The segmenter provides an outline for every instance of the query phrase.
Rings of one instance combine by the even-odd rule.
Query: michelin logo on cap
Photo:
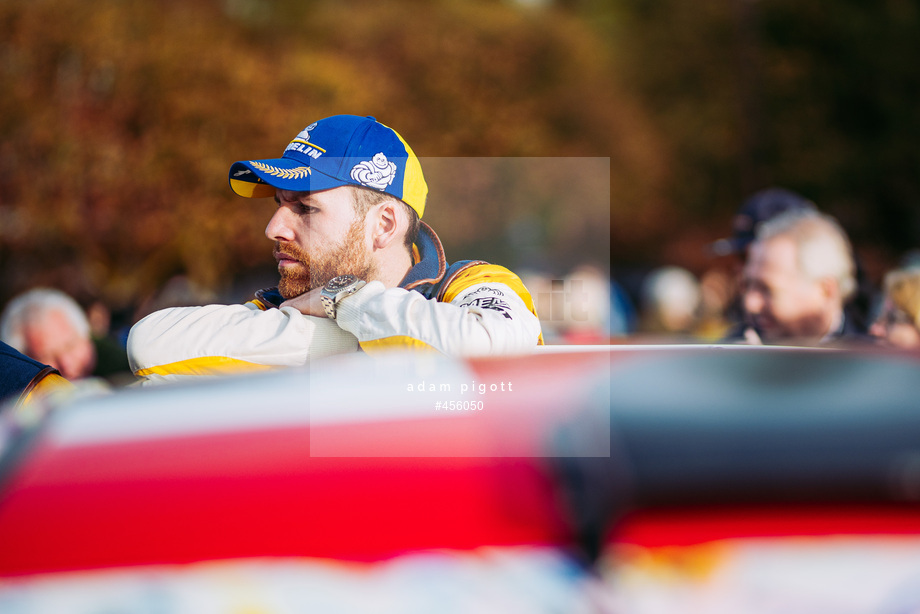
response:
[[[375,155],[372,160],[365,161],[355,165],[351,171],[351,178],[362,185],[380,190],[383,190],[391,184],[396,176],[397,168],[395,163],[389,162],[385,154],[381,152]]]
[[[310,136],[310,131],[317,127],[315,121],[299,133],[290,143],[285,149],[284,153],[291,151],[295,151],[300,152],[309,156],[313,159],[318,159],[326,150],[309,142]]]

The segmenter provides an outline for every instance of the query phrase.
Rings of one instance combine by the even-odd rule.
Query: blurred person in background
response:
[[[745,315],[745,326],[740,336],[744,342],[754,344],[816,345],[833,341],[851,341],[865,338],[866,331],[861,329],[845,314],[844,306],[856,291],[855,266],[850,243],[846,234],[833,217],[810,210],[791,210],[761,224],[751,245],[742,276],[741,296]]]
[[[716,342],[724,338],[731,328],[732,323],[727,317],[732,301],[737,294],[736,281],[736,276],[721,268],[711,268],[703,273],[700,278],[700,302],[699,319],[694,333],[700,340],[711,343]]]
[[[770,187],[753,194],[744,201],[732,221],[732,233],[729,238],[721,239],[711,245],[712,254],[718,256],[734,256],[733,268],[739,280],[749,254],[749,247],[754,242],[759,226],[786,212],[819,212],[814,202],[795,192],[781,187]],[[854,260],[857,289],[844,307],[850,327],[859,331],[866,332],[874,289],[868,280],[856,254],[851,253]],[[725,313],[726,320],[732,324],[723,337],[723,341],[736,341],[742,338],[744,332],[748,327],[740,293],[736,293],[729,303]]]
[[[476,260],[447,264],[439,237],[421,220],[428,192],[419,160],[399,134],[373,119],[339,114],[308,125],[287,146],[281,158],[235,162],[229,170],[230,187],[238,195],[249,198],[274,197],[277,207],[264,232],[274,244],[280,279],[278,287],[261,291],[246,305],[218,305],[166,309],[147,316],[132,328],[128,341],[128,351],[135,373],[150,382],[306,364],[309,360],[337,353],[399,348],[428,348],[455,355],[528,352],[543,341],[532,297],[518,276],[506,268]]]
[[[564,288],[566,305],[565,318],[562,324],[562,343],[574,345],[597,344],[608,344],[611,336],[611,319],[612,313],[610,276],[592,264],[583,264],[574,268],[564,279]]]
[[[76,300],[60,290],[48,288],[36,288],[19,295],[10,301],[0,316],[0,339],[27,355],[58,370],[68,380],[78,380],[90,377],[104,377],[111,383],[127,383],[133,380],[128,367],[126,351],[115,342],[94,337],[88,317]]]
[[[134,383],[136,379],[130,369],[125,344],[128,330],[122,326],[113,330],[112,323],[112,312],[108,305],[100,300],[94,300],[85,311],[90,325],[91,337],[96,353],[96,365],[91,375],[105,379],[112,386],[121,386]]]
[[[870,333],[888,345],[908,349],[920,348],[920,265],[888,272],[884,282],[884,299],[878,316],[870,328]]]
[[[611,279],[610,283],[611,297],[610,296],[611,310],[610,337],[626,337],[632,334],[635,330],[636,322],[636,317],[635,308],[628,294],[625,290],[615,279]]]
[[[83,310],[75,300],[63,292],[48,288],[36,288],[16,297],[9,302],[0,317],[0,339],[30,357],[55,368],[67,379],[74,380],[90,376],[96,363],[96,354],[91,338],[89,322]]]
[[[690,271],[676,266],[666,266],[654,270],[644,278],[641,289],[641,328],[646,333],[670,337],[675,340],[692,335],[697,324],[701,302],[701,293],[699,281]]]
[[[710,253],[714,256],[728,258],[730,273],[735,280],[740,280],[743,268],[748,256],[748,248],[754,240],[758,228],[765,222],[787,211],[798,211],[803,210],[818,211],[814,203],[797,193],[781,187],[770,187],[751,194],[744,200],[732,219],[731,234],[728,238],[720,239],[710,245]],[[734,341],[740,338],[746,326],[741,296],[736,281],[733,293],[725,306],[724,317],[730,324],[722,336],[723,341]]]
[[[27,356],[0,340],[0,410],[11,407],[15,409],[26,407],[33,402],[57,391],[69,388],[70,384],[53,366],[43,364]]]

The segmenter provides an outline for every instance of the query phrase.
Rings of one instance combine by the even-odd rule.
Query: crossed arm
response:
[[[340,303],[336,320],[326,319],[317,289],[288,301],[278,309],[261,310],[256,304],[171,308],[147,316],[133,327],[128,339],[129,359],[135,374],[151,381],[172,381],[189,377],[301,365],[334,354],[398,347],[427,347],[453,355],[476,355],[525,352],[537,345],[540,334],[539,321],[510,287],[496,283],[475,285],[465,289],[448,304],[427,299],[419,293],[398,288],[387,289],[379,282],[372,282]]]

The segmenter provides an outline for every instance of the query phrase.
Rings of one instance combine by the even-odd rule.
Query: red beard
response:
[[[324,285],[335,276],[346,274],[352,274],[363,280],[373,279],[376,269],[370,259],[370,255],[364,248],[364,224],[363,219],[352,224],[342,244],[335,248],[316,255],[312,258],[298,245],[292,242],[276,242],[275,254],[289,257],[300,263],[300,267],[286,267],[280,270],[279,293],[287,300]]]

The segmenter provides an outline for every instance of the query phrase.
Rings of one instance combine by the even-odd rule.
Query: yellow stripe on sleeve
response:
[[[360,346],[365,352],[369,354],[397,349],[405,350],[406,349],[428,351],[438,351],[434,347],[420,340],[407,336],[392,336],[368,341],[360,342]]]
[[[144,377],[150,375],[226,375],[257,371],[263,371],[278,368],[232,358],[216,356],[218,357],[203,357],[184,360],[139,370],[135,372],[135,376]]]

